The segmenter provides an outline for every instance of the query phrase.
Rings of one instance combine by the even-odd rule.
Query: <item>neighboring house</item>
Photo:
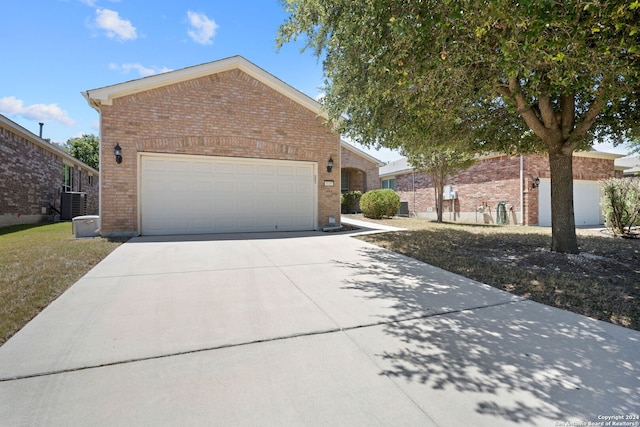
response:
[[[520,224],[550,226],[551,219],[550,172],[547,157],[536,155],[518,156],[496,155],[479,158],[476,164],[455,176],[448,178],[444,196],[444,220],[453,221]],[[623,156],[615,154],[590,151],[574,153],[573,165],[575,222],[577,226],[603,224],[604,220],[600,208],[601,190],[599,181],[615,176],[614,161]],[[414,171],[405,158],[388,164],[380,169],[381,187],[394,189],[408,205],[409,211],[414,215],[431,218],[436,218],[434,190],[430,178],[421,172]]]
[[[72,157],[60,147],[41,138],[0,114],[0,227],[17,224],[35,223],[45,220],[61,210],[61,193],[66,192],[84,192],[83,200],[86,204],[86,214],[98,214],[98,171]]]
[[[102,235],[152,235],[232,232],[316,230],[340,220],[340,137],[326,124],[327,118],[319,103],[241,57],[238,56],[85,92],[87,102],[101,114],[101,176],[100,209]],[[115,146],[121,148],[121,163],[116,163]],[[334,168],[328,167],[330,159]]]
[[[356,190],[364,193],[371,190],[380,188],[379,172],[379,168],[385,165],[384,163],[352,145],[341,139],[341,178],[340,180],[341,192],[354,191]]]
[[[640,175],[640,157],[636,156],[634,157],[626,157],[620,158],[615,160],[616,172],[616,176],[622,177],[631,176],[635,176]]]

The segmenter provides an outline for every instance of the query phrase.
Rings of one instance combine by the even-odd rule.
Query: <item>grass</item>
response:
[[[68,223],[25,225],[0,228],[0,345],[7,340],[50,303],[60,295],[126,239],[111,240],[98,238],[92,239],[74,239],[72,224]]]
[[[440,224],[424,219],[397,217],[389,220],[373,221],[408,229],[407,231],[361,236],[364,240],[444,269],[547,305],[553,306],[640,331],[640,239],[619,239],[601,230],[577,230],[579,246],[581,251],[579,255],[561,254],[550,251],[551,234],[549,228],[447,223]]]

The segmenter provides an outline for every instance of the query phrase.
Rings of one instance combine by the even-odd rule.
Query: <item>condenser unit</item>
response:
[[[86,215],[87,200],[86,193],[82,192],[65,192],[61,194],[61,209],[60,220],[72,220],[74,217],[79,216]]]

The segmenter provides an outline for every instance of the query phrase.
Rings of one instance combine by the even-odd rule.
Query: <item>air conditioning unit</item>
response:
[[[82,192],[65,192],[61,194],[61,209],[60,220],[72,220],[74,217],[86,215],[87,200],[86,193]]]
[[[443,200],[451,200],[452,198],[452,186],[450,185],[445,185],[443,189]]]

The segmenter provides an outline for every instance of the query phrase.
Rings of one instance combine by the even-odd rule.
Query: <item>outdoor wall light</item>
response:
[[[540,178],[538,177],[536,177],[532,184],[532,188],[534,188],[534,189],[539,187],[540,182]]]
[[[114,148],[114,156],[115,154],[116,163],[120,164],[122,161],[122,150],[118,143]]]
[[[331,173],[334,163],[332,158],[331,155],[328,161],[327,168],[327,172]]]

